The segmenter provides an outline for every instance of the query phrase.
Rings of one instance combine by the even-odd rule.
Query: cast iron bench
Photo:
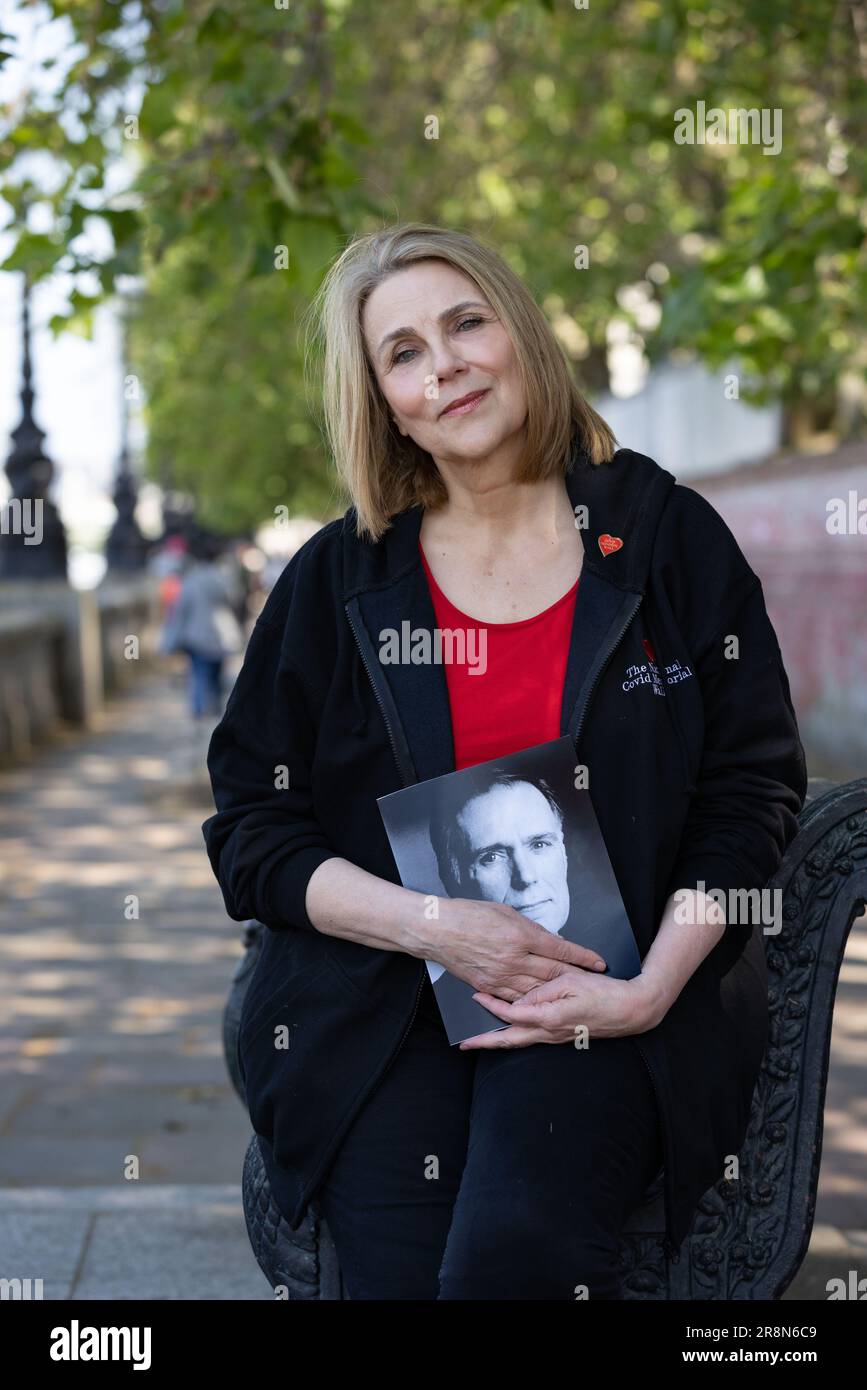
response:
[[[624,1229],[621,1252],[623,1298],[641,1300],[779,1300],[805,1258],[811,1234],[818,1183],[835,992],[850,926],[867,904],[867,777],[842,785],[811,778],[797,833],[769,887],[782,889],[782,930],[764,935],[769,973],[769,1042],[754,1094],[748,1131],[740,1155],[740,1179],[721,1179],[703,1196],[677,1261],[670,1261],[663,1248],[662,1169]],[[328,1229],[313,1200],[298,1231],[291,1230],[274,1202],[255,1133],[246,1153],[241,1187],[247,1230],[256,1259],[273,1289],[289,1300],[340,1300],[348,1298]],[[258,957],[264,925],[249,921],[243,933],[244,954],[235,973],[224,1014],[224,1046],[229,1074],[243,1102],[243,1088],[237,1061],[238,1030],[244,995]]]

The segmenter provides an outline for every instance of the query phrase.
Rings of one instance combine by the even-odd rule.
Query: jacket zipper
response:
[[[413,785],[414,778],[407,778],[406,770],[401,761],[387,714],[376,683],[365,655],[353,616],[347,603],[345,610],[361,659],[377,701],[386,729],[398,771],[405,786]]]
[[[407,776],[406,770],[402,764],[389,720],[375,680],[365,656],[353,616],[347,603],[345,610],[361,659],[380,709],[399,774],[405,786],[413,785],[413,778]],[[426,961],[422,961],[412,1014],[392,1056],[392,1062],[399,1052],[412,1026],[418,1010],[425,977],[428,973]]]
[[[637,594],[635,604],[622,626],[620,631],[599,665],[581,711],[578,724],[573,739],[577,751],[577,743],[594,693],[599,681],[637,612],[641,602],[641,596]]]
[[[668,1141],[665,1122],[652,1069],[643,1050],[636,1039],[636,1047],[647,1070],[653,1091],[661,1126],[663,1147],[665,1227],[663,1249],[673,1263],[679,1263],[680,1255],[670,1236],[670,1213],[673,1208],[671,1181],[670,1147]],[[637,600],[604,658],[600,663],[583,706],[573,740],[577,752],[578,740],[597,685],[635,616],[641,603],[641,596],[637,596]]]
[[[424,980],[428,973],[426,961],[421,961],[422,968],[419,977],[412,1013],[404,1031],[397,1045],[388,1065],[396,1058],[406,1039],[415,1020],[418,1011]]]

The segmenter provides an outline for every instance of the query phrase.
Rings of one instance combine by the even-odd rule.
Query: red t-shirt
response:
[[[419,542],[422,563],[426,574],[438,627],[466,632],[464,660],[443,658],[452,720],[456,770],[507,755],[559,737],[564,677],[567,664],[579,577],[569,591],[543,612],[522,621],[503,623],[481,623],[458,610],[438,587]]]

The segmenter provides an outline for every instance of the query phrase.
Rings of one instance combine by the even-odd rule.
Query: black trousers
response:
[[[316,1196],[333,1238],[349,1298],[364,1300],[534,1300],[619,1299],[616,1262],[620,1231],[662,1165],[662,1144],[655,1094],[647,1069],[631,1037],[592,1040],[584,1051],[569,1044],[464,1052],[449,1046],[430,985],[426,981],[419,1010],[403,1046],[349,1130]]]

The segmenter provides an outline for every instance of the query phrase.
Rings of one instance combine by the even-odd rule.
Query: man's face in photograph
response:
[[[457,815],[463,842],[460,852],[460,887],[465,896],[505,903],[556,935],[565,926],[569,912],[569,892],[567,882],[567,859],[560,821],[543,793],[530,783],[524,782],[496,787],[471,799]]]

